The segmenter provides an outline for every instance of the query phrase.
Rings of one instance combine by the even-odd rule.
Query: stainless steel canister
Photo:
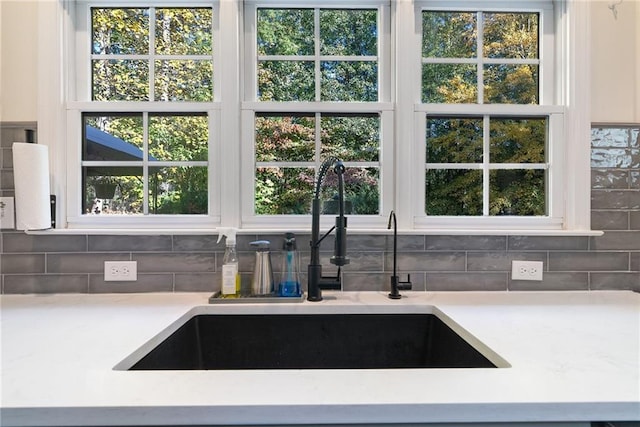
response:
[[[274,290],[274,281],[273,270],[271,261],[270,246],[270,242],[266,240],[257,241],[251,242],[250,245],[256,247],[256,256],[254,270],[251,285],[251,290],[253,295],[266,295],[273,294]]]

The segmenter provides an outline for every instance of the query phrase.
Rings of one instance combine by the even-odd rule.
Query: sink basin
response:
[[[371,314],[197,314],[190,317],[165,339],[124,368],[130,370],[241,370],[264,369],[390,369],[413,368],[495,368],[496,366],[433,313],[405,313]]]

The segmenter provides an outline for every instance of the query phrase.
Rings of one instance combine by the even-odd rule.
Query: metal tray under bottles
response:
[[[283,297],[272,295],[243,295],[239,297],[225,298],[219,290],[208,299],[210,304],[258,303],[299,303],[304,301],[305,297],[304,293],[297,297]]]

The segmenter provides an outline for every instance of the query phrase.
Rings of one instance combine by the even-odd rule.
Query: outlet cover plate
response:
[[[518,280],[543,281],[543,270],[544,266],[542,261],[517,261],[513,260],[512,263],[512,280]]]
[[[104,281],[137,281],[137,261],[105,261],[104,266]]]

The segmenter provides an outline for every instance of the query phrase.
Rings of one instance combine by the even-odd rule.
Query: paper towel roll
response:
[[[30,143],[23,143],[13,142],[13,149],[14,177],[15,187],[16,230],[36,230],[47,229],[51,227],[50,197],[49,171],[48,148],[47,146]]]

